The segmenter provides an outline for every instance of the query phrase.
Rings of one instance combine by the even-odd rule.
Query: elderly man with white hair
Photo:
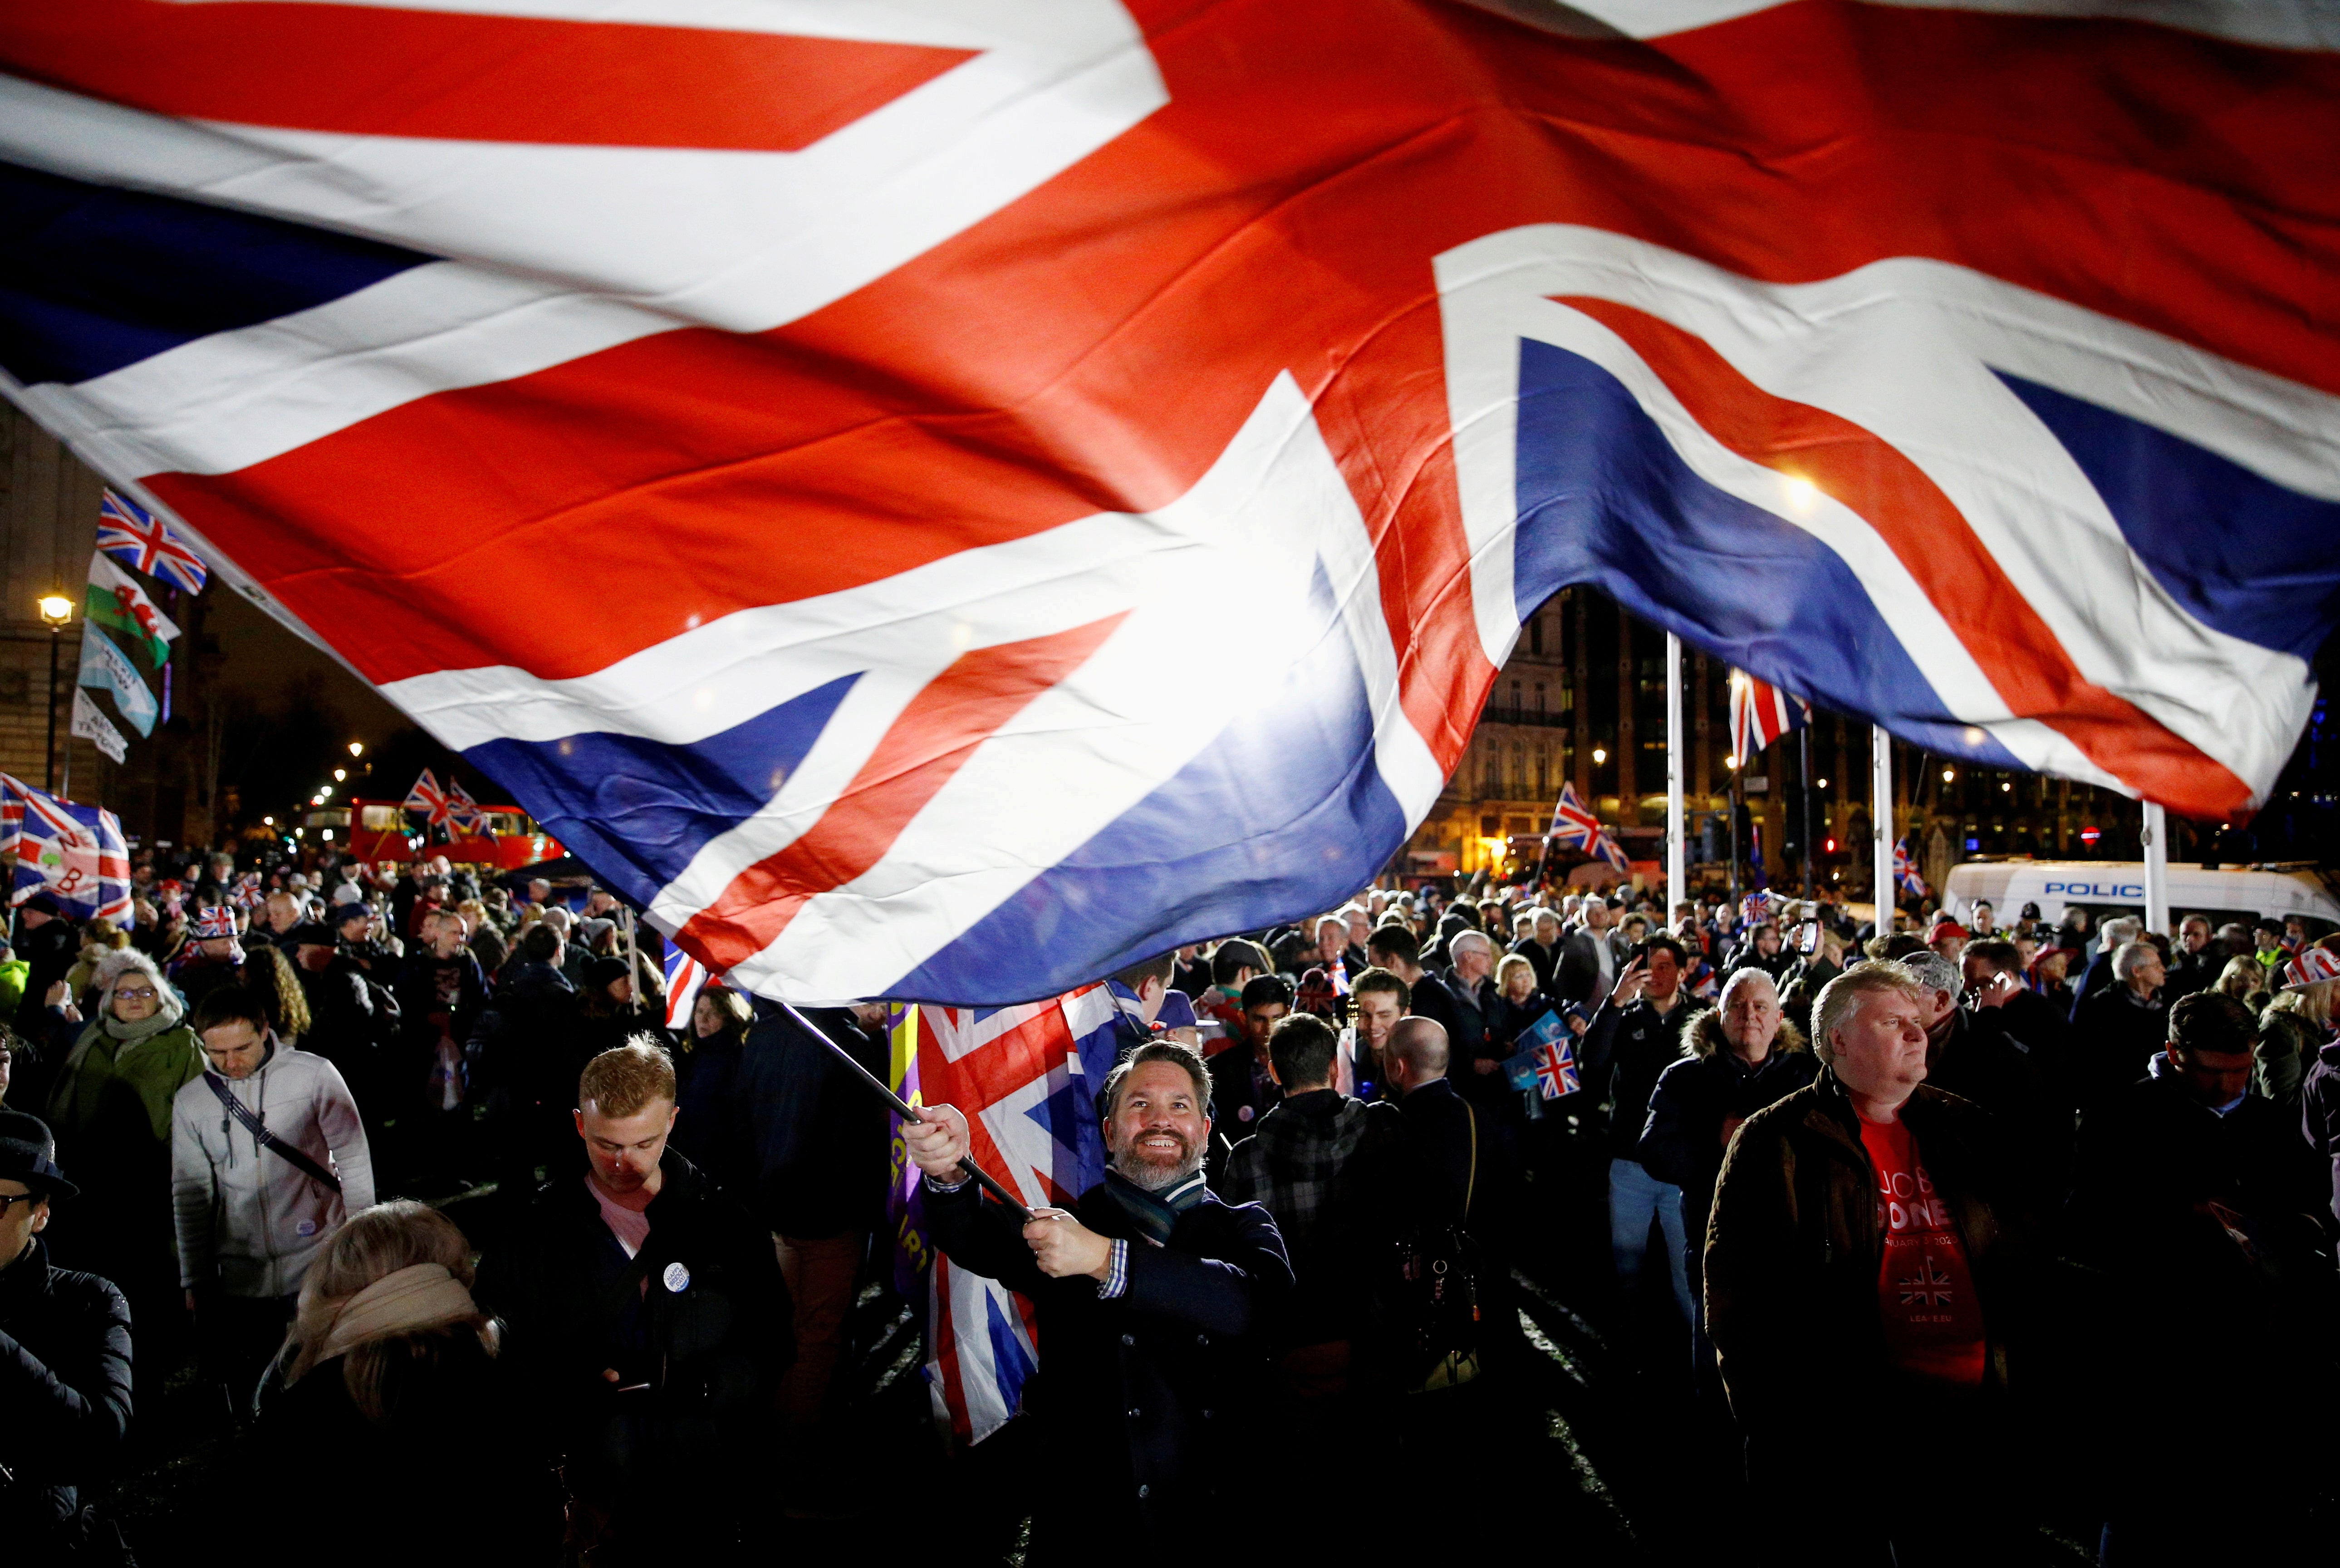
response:
[[[2145,1077],[2153,1057],[2161,1051],[2167,1038],[2167,998],[2163,995],[2166,976],[2162,954],[2153,944],[2132,938],[2112,950],[2112,985],[2080,1001],[2074,1018],[2077,1093],[2082,1108],[2115,1095]],[[2117,922],[2107,922],[2107,932]]]
[[[2080,1005],[2089,997],[2113,987],[2115,979],[2112,965],[2115,956],[2122,946],[2138,939],[2144,935],[2143,922],[2137,918],[2122,916],[2106,919],[2098,926],[2097,943],[2079,981],[2074,986],[2073,1021],[2077,1023]]]
[[[1900,965],[1874,961],[1853,965],[1821,992],[1814,1043],[1824,1069],[1812,1083],[1752,1115],[1735,1134],[1717,1182],[1705,1252],[1707,1321],[1731,1407],[1746,1436],[1750,1494],[1770,1514],[1760,1523],[1757,1556],[1783,1563],[1988,1562],[2008,1555],[2008,1444],[1999,1431],[2011,1371],[2021,1374],[2021,1299],[2028,1245],[2020,1180],[1988,1112],[1926,1083],[1926,999]],[[1911,1484],[1848,1483],[1813,1494],[1814,1464],[1857,1460],[1864,1442],[1877,1446],[1888,1472]]]
[[[1444,1021],[1452,1051],[1449,1071],[1459,1091],[1469,1100],[1484,1107],[1508,1104],[1512,1095],[1501,1067],[1507,1051],[1487,1035],[1487,1020],[1495,1015],[1498,993],[1492,978],[1500,955],[1492,938],[1475,928],[1457,932],[1449,941],[1450,967],[1441,978],[1456,1002],[1453,1017]],[[1425,1014],[1428,1010],[1418,1006],[1411,1010]]]

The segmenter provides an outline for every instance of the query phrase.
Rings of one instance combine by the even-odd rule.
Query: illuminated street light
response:
[[[333,777],[336,782],[345,780],[347,777],[347,769],[336,768],[333,771]]]
[[[1954,770],[1946,767],[1942,771],[1941,776],[1942,781],[1947,784],[1954,782],[1955,777]]]
[[[358,758],[362,755],[364,749],[363,743],[357,741],[352,741],[348,744],[348,752],[352,759]]]
[[[1596,747],[1592,752],[1592,759],[1596,765],[1605,763],[1608,754],[1604,748]]]
[[[274,826],[274,819],[273,816],[263,816],[263,826]]]

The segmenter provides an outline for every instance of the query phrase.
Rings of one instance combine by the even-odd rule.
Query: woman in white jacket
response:
[[[172,1104],[173,1201],[183,1285],[213,1374],[242,1403],[284,1335],[307,1267],[348,1214],[374,1204],[374,1183],[362,1122],[347,1085],[330,1061],[275,1041],[262,1000],[240,987],[223,987],[204,997],[193,1021],[208,1065],[203,1075],[183,1087]]]

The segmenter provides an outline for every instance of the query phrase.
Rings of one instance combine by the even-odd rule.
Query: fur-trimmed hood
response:
[[[1693,1054],[1700,1058],[1710,1057],[1727,1047],[1719,1008],[1710,1007],[1691,1017],[1684,1026],[1682,1039]],[[1790,1053],[1809,1052],[1810,1047],[1803,1032],[1790,1017],[1783,1017],[1773,1047],[1775,1050]]]

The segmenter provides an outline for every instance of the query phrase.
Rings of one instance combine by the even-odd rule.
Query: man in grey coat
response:
[[[205,1073],[183,1086],[172,1103],[173,1200],[182,1281],[216,1380],[227,1384],[232,1402],[243,1403],[282,1338],[308,1265],[347,1216],[375,1202],[372,1161],[358,1108],[342,1077],[326,1058],[284,1046],[273,1037],[262,1000],[241,987],[224,987],[205,997],[193,1021],[208,1065]]]

